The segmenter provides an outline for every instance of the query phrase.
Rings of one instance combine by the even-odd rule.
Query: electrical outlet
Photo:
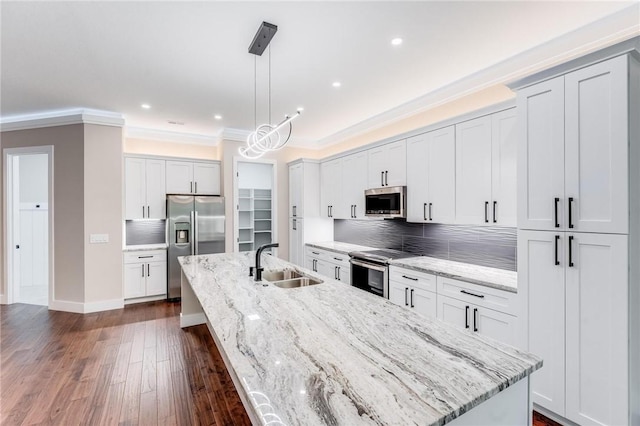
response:
[[[90,234],[90,243],[94,244],[101,243],[108,243],[109,241],[109,234]]]

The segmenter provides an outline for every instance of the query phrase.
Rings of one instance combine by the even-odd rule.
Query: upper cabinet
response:
[[[342,182],[342,159],[340,158],[321,163],[320,168],[320,180],[321,184],[320,191],[320,216],[331,218],[347,218],[347,209],[343,209],[341,200],[342,196],[341,186]]]
[[[127,157],[125,160],[125,220],[138,219],[162,219],[166,218],[165,188],[165,161],[157,159],[148,159],[133,157]]]
[[[519,136],[521,147],[518,157],[518,184],[521,195],[518,205],[519,228],[541,230],[568,230],[585,232],[628,233],[628,71],[627,56],[620,56],[526,88],[518,92]]]
[[[289,166],[289,217],[305,218],[306,217],[317,217],[320,213],[320,164],[316,162],[312,162],[307,160],[303,160]]]
[[[388,186],[404,186],[407,184],[406,167],[406,139],[395,142],[379,146],[368,150],[368,188],[376,188]]]
[[[166,161],[166,194],[188,194],[211,195],[220,195],[220,164],[217,162],[200,162],[178,161]]]
[[[409,138],[407,144],[407,220],[411,222],[446,223],[454,223],[455,216],[455,126],[450,126]]]
[[[364,151],[347,156],[342,158],[341,168],[342,170],[342,179],[340,187],[342,192],[340,213],[344,216],[345,208],[349,208],[347,218],[364,218],[365,210],[365,200],[364,193],[367,188],[367,179],[368,153]]]
[[[517,192],[516,182],[517,146],[515,123],[516,115],[514,108],[471,120],[456,125],[455,146],[456,164],[455,168],[456,178],[455,182],[456,190],[456,222],[464,224],[489,224],[503,226],[516,226],[517,221],[516,208]]]

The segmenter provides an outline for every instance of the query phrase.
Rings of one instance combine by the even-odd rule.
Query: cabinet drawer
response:
[[[517,309],[517,294],[488,287],[478,285],[444,277],[438,275],[437,280],[437,293],[440,295],[445,295],[463,301],[512,315],[516,315]]]
[[[327,252],[323,250],[311,247],[306,247],[305,252],[306,257],[309,258],[313,258],[321,260],[329,260],[328,252]]]
[[[124,252],[124,264],[139,263],[162,262],[165,262],[167,258],[166,250],[152,250],[148,251],[144,251]]]
[[[389,275],[389,279],[400,284],[406,285],[427,291],[436,292],[436,276],[431,274],[410,270],[394,266],[390,266]]]

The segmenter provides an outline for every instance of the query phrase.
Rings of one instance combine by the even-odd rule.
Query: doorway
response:
[[[52,247],[53,203],[53,146],[4,149],[5,193],[4,205],[6,262],[7,303],[23,303],[46,306],[50,306],[53,294],[53,278],[52,267],[53,251]]]

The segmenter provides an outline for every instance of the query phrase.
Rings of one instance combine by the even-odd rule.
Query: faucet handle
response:
[[[254,274],[255,267],[254,266],[250,266],[249,277],[250,275],[250,277],[254,275]]]

